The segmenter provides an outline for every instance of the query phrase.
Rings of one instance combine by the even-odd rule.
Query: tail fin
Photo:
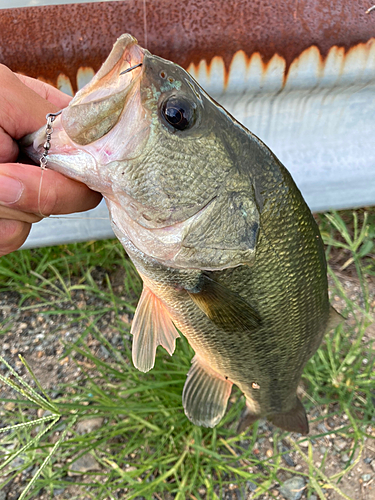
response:
[[[272,415],[267,417],[268,420],[278,427],[284,430],[292,432],[298,432],[304,435],[308,434],[309,430],[309,426],[307,416],[304,407],[299,399],[296,396],[296,402],[293,408],[287,412]]]

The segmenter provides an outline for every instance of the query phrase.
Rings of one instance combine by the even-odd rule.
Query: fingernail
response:
[[[16,179],[8,176],[0,176],[0,203],[5,203],[9,204],[17,202],[20,198],[22,194],[24,187],[22,183]]]

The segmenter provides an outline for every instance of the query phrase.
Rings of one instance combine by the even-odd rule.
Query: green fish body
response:
[[[132,325],[134,365],[144,372],[153,368],[157,346],[162,345],[172,355],[179,329],[188,340],[195,353],[182,396],[186,415],[194,424],[213,427],[223,418],[233,383],[245,394],[246,404],[239,426],[240,431],[262,416],[283,429],[308,433],[308,424],[304,408],[295,393],[305,364],[317,349],[325,332],[337,322],[337,313],[329,306],[325,254],[318,227],[291,176],[270,150],[207,95],[185,70],[140,48],[131,35],[123,35],[116,43],[109,57],[92,81],[80,91],[55,122],[48,166],[101,192],[106,199],[114,231],[142,276],[144,287]],[[42,129],[32,137],[34,146],[28,153],[36,158],[44,139]]]

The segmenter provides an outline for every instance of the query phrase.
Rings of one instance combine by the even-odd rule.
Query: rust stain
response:
[[[217,56],[208,65],[205,59],[200,61],[198,65],[190,64],[187,70],[200,82],[203,87],[219,93],[225,91],[239,93],[247,91],[278,92],[285,87],[290,90],[294,88],[314,88],[318,86],[350,85],[361,84],[374,79],[375,75],[375,38],[371,38],[367,43],[361,43],[351,48],[346,52],[343,47],[333,46],[324,58],[317,46],[309,47],[293,60],[286,72],[287,65],[284,58],[276,54],[266,63],[260,53],[253,53],[250,58],[241,50],[234,55],[227,71],[223,59]]]
[[[147,37],[147,47],[151,52],[176,62],[186,68],[192,63],[196,66],[204,59],[209,69],[218,57],[224,64],[226,81],[228,85],[229,71],[234,55],[241,50],[250,61],[254,54],[258,54],[266,69],[276,55],[285,62],[285,76],[298,58],[310,47],[315,46],[324,62],[333,46],[348,55],[351,48],[367,42],[374,34],[373,20],[366,12],[368,1],[360,0],[355,2],[316,0],[238,0],[223,2],[216,0],[196,0],[189,2],[185,0],[148,0],[146,14],[143,0],[129,0],[122,2],[114,2],[49,6],[2,10],[0,18],[0,62],[19,72],[35,77],[40,77],[56,85],[60,74],[64,75],[70,80],[74,93],[77,89],[76,79],[79,67],[89,67],[96,71],[107,56],[116,38],[124,32],[131,32],[143,46]],[[145,13],[147,18],[147,33],[143,32]],[[20,32],[27,43],[20,45]]]
[[[316,84],[339,84],[340,81],[345,84],[358,84],[374,79],[375,73],[375,38],[372,38],[365,43],[359,43],[346,51],[343,47],[337,46],[333,46],[324,57],[316,46],[311,47],[300,54],[292,63],[286,76],[285,83],[295,80],[299,72],[305,74],[310,73],[310,87],[314,77]]]

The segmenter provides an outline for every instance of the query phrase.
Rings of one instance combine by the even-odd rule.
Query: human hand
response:
[[[0,256],[4,255],[18,249],[25,241],[31,229],[31,223],[38,222],[45,215],[74,213],[94,208],[100,201],[102,195],[91,190],[81,183],[67,178],[56,172],[47,169],[43,171],[42,184],[40,180],[42,172],[38,166],[15,163],[19,153],[17,141],[27,134],[35,131],[46,123],[46,114],[57,111],[67,106],[71,98],[48,84],[25,76],[15,74],[5,66],[0,64]]]

